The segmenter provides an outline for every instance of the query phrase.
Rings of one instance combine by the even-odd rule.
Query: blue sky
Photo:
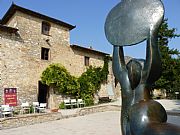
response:
[[[92,46],[94,49],[108,53],[112,55],[112,45],[106,40],[104,32],[104,24],[106,17],[108,13],[120,0],[13,0],[14,3],[18,5],[29,9],[55,18],[66,22],[76,26],[76,28],[71,31],[70,40],[71,44],[75,44],[80,45],[84,47],[88,47]],[[165,17],[168,18],[168,22],[170,27],[177,28],[177,33],[180,33],[180,0],[163,0],[165,8]],[[125,54],[126,55],[138,58],[145,58],[145,43],[144,43],[131,47],[125,47]],[[10,6],[12,2],[12,0],[4,0],[0,0],[0,19],[3,16]],[[175,48],[180,50],[180,38],[176,38],[171,40],[169,44],[170,48]]]

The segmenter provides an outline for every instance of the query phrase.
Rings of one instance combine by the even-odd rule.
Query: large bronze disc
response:
[[[113,8],[109,13],[106,19],[105,26],[105,32],[107,40],[113,45],[124,46],[129,45],[133,45],[143,41],[149,37],[149,32],[151,27],[156,27],[157,29],[160,25],[162,21],[164,13],[164,8],[162,3],[161,0],[123,0]]]

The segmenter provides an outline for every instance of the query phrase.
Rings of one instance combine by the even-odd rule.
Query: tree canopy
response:
[[[176,29],[174,28],[169,28],[168,24],[167,19],[165,19],[162,24],[159,30],[158,37],[158,43],[160,50],[162,58],[162,75],[160,79],[155,83],[155,88],[164,89],[166,90],[167,94],[171,97],[175,97],[175,91],[179,91],[180,92],[180,51],[174,48],[170,49],[169,45],[169,41],[173,38],[179,37],[180,35],[176,34]]]

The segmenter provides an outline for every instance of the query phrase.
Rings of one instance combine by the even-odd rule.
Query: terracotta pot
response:
[[[59,109],[52,109],[51,112],[58,112]]]

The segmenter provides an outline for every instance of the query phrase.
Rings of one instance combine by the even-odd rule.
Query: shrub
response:
[[[64,101],[63,103],[62,101],[59,105],[59,109],[65,109]]]

